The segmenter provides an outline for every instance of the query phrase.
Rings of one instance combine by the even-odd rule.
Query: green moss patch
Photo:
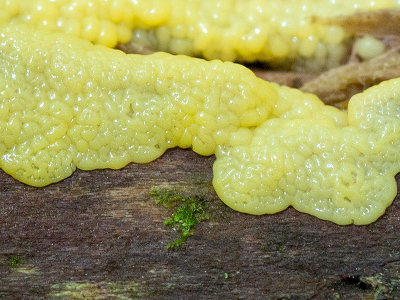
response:
[[[189,237],[193,235],[195,226],[201,222],[209,219],[208,206],[202,197],[195,196],[185,197],[177,193],[166,191],[151,190],[150,195],[156,198],[156,203],[175,210],[170,217],[164,221],[164,225],[172,227],[175,230],[180,232],[180,237],[167,245],[167,249],[174,249],[182,245]]]

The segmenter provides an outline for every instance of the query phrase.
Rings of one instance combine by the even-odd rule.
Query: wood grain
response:
[[[378,84],[383,81],[400,77],[400,46],[398,46],[368,61],[351,63],[332,69],[321,74],[317,77],[304,83],[301,87],[301,91],[315,94],[327,104],[331,105],[348,100],[354,95],[361,92],[370,87]]]
[[[398,197],[382,218],[368,226],[339,226],[298,212],[291,208],[277,215],[252,216],[238,213],[224,206],[212,189],[212,165],[215,157],[201,157],[188,150],[173,149],[153,163],[142,165],[132,164],[121,170],[100,170],[89,172],[78,171],[62,182],[40,189],[21,184],[4,173],[0,172],[0,299],[127,299],[131,298],[150,299],[225,299],[229,298],[272,299],[339,299],[384,299],[400,297],[400,203]],[[172,212],[155,204],[148,191],[153,188],[166,188],[186,194],[204,196],[210,207],[210,220],[199,224],[195,233],[182,247],[175,251],[167,250],[166,245],[177,236],[162,223]]]

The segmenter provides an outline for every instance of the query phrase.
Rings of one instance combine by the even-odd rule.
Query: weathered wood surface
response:
[[[224,206],[211,187],[213,157],[201,157],[188,150],[175,149],[168,152],[155,162],[144,165],[130,165],[121,170],[77,171],[74,175],[60,183],[38,189],[21,184],[0,171],[0,298],[11,299],[126,299],[130,298],[153,299],[199,299],[264,298],[317,299],[391,299],[400,298],[400,202],[397,198],[384,216],[375,223],[367,226],[339,226],[289,209],[276,215],[254,216],[237,213]],[[172,212],[154,203],[154,199],[149,196],[149,189],[165,187],[191,195],[204,195],[210,207],[210,220],[202,223],[196,229],[196,233],[178,250],[166,250],[166,245],[177,236],[162,223]]]

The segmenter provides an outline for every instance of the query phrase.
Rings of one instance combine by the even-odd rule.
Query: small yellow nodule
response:
[[[385,44],[381,41],[380,40],[370,36],[364,36],[364,37],[357,39],[357,40],[354,45],[354,50],[356,54],[360,56],[363,60],[368,60],[381,54],[385,51]]]

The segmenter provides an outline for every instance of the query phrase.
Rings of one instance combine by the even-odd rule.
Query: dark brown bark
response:
[[[400,297],[400,203],[398,198],[378,222],[365,226],[339,226],[298,212],[291,208],[277,215],[252,216],[239,213],[227,208],[218,198],[212,188],[212,165],[215,157],[201,157],[188,150],[173,149],[156,161],[145,165],[132,164],[121,170],[100,170],[89,172],[78,171],[62,182],[43,188],[33,188],[20,183],[4,173],[0,172],[0,298],[70,298],[103,299],[122,297],[152,299],[212,298],[299,299],[309,298],[332,299],[379,299]],[[170,216],[171,211],[154,203],[148,192],[153,188],[166,188],[183,194],[204,196],[210,208],[210,219],[200,224],[185,244],[176,250],[167,250],[166,245],[178,235],[163,225],[163,220]]]

